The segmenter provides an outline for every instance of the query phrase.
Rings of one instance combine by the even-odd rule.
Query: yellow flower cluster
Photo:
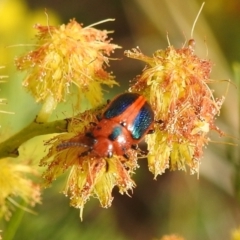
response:
[[[13,206],[20,206],[13,198],[19,197],[25,201],[28,205],[33,206],[37,203],[40,203],[40,186],[36,184],[31,180],[29,178],[29,174],[37,174],[30,166],[22,164],[16,163],[16,161],[9,158],[5,159],[0,159],[0,167],[1,171],[0,178],[0,218],[4,216],[7,221],[11,216],[11,211],[13,210]]]
[[[38,32],[38,41],[37,39],[35,50],[31,51],[23,56],[16,59],[16,65],[19,70],[27,70],[28,72],[23,84],[32,94],[35,98],[37,102],[45,102],[50,98],[54,99],[55,104],[66,100],[66,96],[70,93],[73,85],[77,87],[80,98],[84,94],[93,106],[102,101],[101,84],[105,84],[109,86],[117,84],[114,80],[112,75],[106,72],[104,68],[108,63],[108,57],[118,46],[114,44],[110,44],[107,36],[108,32],[98,30],[92,27],[83,27],[73,19],[66,25],[61,25],[60,27],[50,26],[34,25]]]
[[[92,144],[91,139],[86,136],[86,132],[90,132],[93,127],[92,123],[97,122],[96,116],[102,112],[102,108],[86,111],[72,119],[69,125],[68,133],[61,134],[50,140],[47,144],[51,146],[49,153],[41,162],[41,166],[47,166],[47,169],[43,175],[46,188],[59,176],[65,172],[69,171],[68,179],[63,193],[71,199],[71,205],[77,208],[80,208],[80,215],[82,219],[83,208],[86,202],[92,197],[97,197],[99,200],[102,207],[110,207],[113,199],[112,194],[113,187],[117,186],[121,194],[128,193],[129,189],[131,192],[136,183],[131,179],[131,175],[138,166],[137,161],[137,152],[133,150],[128,151],[129,158],[127,160],[122,156],[114,156],[111,158],[105,158],[99,157],[89,151]]]
[[[210,130],[216,130],[221,134],[223,133],[214,125],[215,118],[219,113],[220,108],[223,102],[223,98],[215,100],[207,84],[210,78],[210,74],[212,66],[209,60],[199,58],[193,51],[192,45],[180,49],[176,49],[171,45],[165,50],[159,50],[154,53],[153,57],[146,56],[136,49],[124,53],[129,57],[143,61],[148,64],[145,68],[142,74],[137,77],[135,83],[131,86],[130,91],[141,93],[148,99],[155,113],[155,133],[147,136],[146,141],[148,145],[149,152],[148,161],[150,171],[156,176],[163,173],[167,167],[172,170],[181,169],[185,169],[185,165],[189,166],[192,173],[198,171],[200,159],[203,154],[203,147],[208,143],[209,139],[207,136]],[[190,44],[194,40],[190,40]]]
[[[224,98],[215,100],[207,84],[210,78],[212,64],[208,60],[199,58],[194,52],[191,44],[178,50],[170,46],[165,50],[156,51],[152,57],[147,57],[137,49],[126,52],[126,56],[144,61],[148,64],[132,85],[129,91],[141,93],[149,100],[155,115],[155,132],[145,137],[149,149],[148,160],[149,168],[155,178],[164,172],[167,167],[172,170],[185,169],[186,165],[190,167],[192,173],[198,171],[199,163],[203,153],[203,147],[209,142],[208,134],[211,129],[223,134],[215,125],[215,118],[219,113]],[[48,166],[44,176],[46,186],[50,185],[54,179],[68,170],[70,171],[64,193],[70,197],[71,205],[81,209],[81,218],[84,205],[91,197],[98,197],[102,207],[110,207],[112,200],[112,190],[116,185],[121,193],[127,193],[132,190],[136,183],[130,178],[138,166],[137,162],[139,151],[131,149],[128,151],[129,159],[115,155],[111,158],[100,157],[91,151],[94,139],[86,137],[86,133],[92,131],[98,121],[97,117],[103,113],[103,106],[96,110],[92,109],[76,116],[69,124],[68,133],[62,134],[55,137],[48,142],[51,147],[47,156],[42,160],[41,165]]]

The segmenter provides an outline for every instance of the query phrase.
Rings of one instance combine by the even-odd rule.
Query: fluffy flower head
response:
[[[96,115],[100,114],[102,110],[90,110],[83,113],[71,120],[69,124],[68,132],[57,136],[50,140],[47,144],[52,146],[47,156],[41,161],[41,165],[47,166],[47,169],[43,175],[45,184],[45,186],[49,186],[55,179],[67,171],[68,171],[68,179],[63,193],[71,199],[70,205],[80,209],[81,215],[85,204],[92,196],[98,198],[102,207],[106,208],[110,206],[113,200],[112,191],[115,186],[117,186],[121,194],[126,193],[126,194],[134,188],[135,184],[131,177],[134,171],[138,167],[137,160],[137,151],[130,149],[127,153],[130,159],[126,159],[122,156],[114,156],[110,158],[100,157],[90,149],[94,140],[86,136],[86,132],[91,132],[93,127],[93,123],[97,121]]]
[[[66,25],[61,25],[60,27],[50,26],[34,25],[38,32],[36,46],[34,50],[16,59],[16,65],[19,70],[27,70],[28,72],[23,84],[32,94],[35,98],[37,102],[45,102],[49,96],[55,99],[56,103],[66,100],[66,96],[70,92],[72,85],[76,86],[78,90],[79,96],[85,95],[94,106],[102,100],[101,83],[110,86],[116,83],[111,74],[107,73],[104,69],[108,63],[108,57],[118,46],[109,42],[107,30],[101,31],[89,26],[84,28],[73,19]]]
[[[141,60],[148,64],[142,73],[136,78],[136,82],[132,86],[130,91],[139,92],[147,97],[155,113],[155,133],[145,137],[148,144],[149,152],[148,162],[150,171],[154,173],[155,177],[164,172],[167,167],[172,170],[181,169],[185,169],[185,165],[189,166],[192,173],[198,171],[200,158],[203,156],[203,147],[208,143],[209,139],[207,136],[210,130],[217,130],[220,134],[221,132],[215,125],[215,117],[219,114],[220,108],[224,99],[214,99],[213,95],[207,84],[209,82],[212,65],[209,60],[199,58],[194,52],[191,45],[176,50],[173,46],[169,46],[166,50],[159,50],[154,53],[153,57],[148,57],[143,54],[137,49],[125,52],[127,56],[133,58]]]
[[[0,192],[0,217],[5,217],[8,221],[11,216],[11,212],[14,206],[18,206],[18,205],[14,198],[19,197],[31,206],[33,206],[37,203],[40,203],[40,187],[31,180],[27,178],[27,174],[35,174],[35,172],[30,166],[13,162],[9,159],[1,159],[0,164],[0,187],[1,191]]]

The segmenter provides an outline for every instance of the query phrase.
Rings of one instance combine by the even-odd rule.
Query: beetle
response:
[[[91,142],[90,146],[79,143],[72,143],[68,142],[58,145],[67,147],[71,145],[74,146],[85,146],[90,148],[84,152],[79,156],[83,156],[90,152],[92,152],[99,157],[106,157],[110,158],[114,154],[128,158],[127,151],[131,148],[136,149],[139,142],[143,139],[146,134],[153,132],[154,114],[152,109],[145,97],[137,93],[132,93],[128,92],[116,96],[113,100],[109,102],[101,117],[98,116],[98,123],[93,123],[94,126],[91,132],[86,133],[86,136]]]

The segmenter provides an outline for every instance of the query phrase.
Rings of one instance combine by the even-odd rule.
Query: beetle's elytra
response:
[[[95,152],[98,156],[103,157],[111,157],[113,154],[126,156],[126,152],[129,148],[134,147],[138,144],[147,133],[152,130],[154,119],[154,114],[152,109],[150,105],[142,95],[135,93],[125,93],[119,95],[112,100],[108,105],[105,110],[99,122],[88,136],[94,139],[92,147],[91,145],[91,151]]]

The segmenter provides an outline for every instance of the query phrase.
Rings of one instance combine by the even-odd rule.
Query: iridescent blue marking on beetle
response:
[[[109,119],[117,116],[124,112],[131,104],[133,104],[138,97],[140,95],[133,93],[127,93],[120,95],[117,99],[113,100],[110,104],[110,105],[107,109],[103,114],[103,117],[107,119]]]
[[[154,116],[152,111],[148,103],[145,103],[140,110],[134,121],[132,125],[133,127],[132,131],[131,131],[133,139],[140,139],[142,136],[146,131],[152,123],[154,120]]]
[[[117,139],[122,133],[122,126],[118,126],[120,127],[114,127],[114,128],[112,132],[108,137],[109,139],[113,141]]]

